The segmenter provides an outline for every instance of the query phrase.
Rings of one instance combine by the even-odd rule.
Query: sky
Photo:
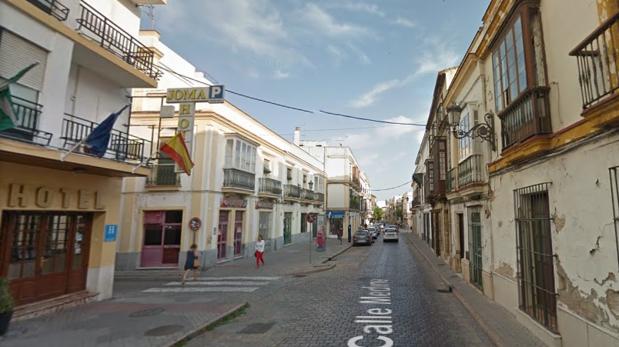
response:
[[[323,115],[319,110],[399,122],[425,122],[428,116],[435,79],[439,70],[458,65],[479,26],[489,0],[385,0],[365,1],[343,0],[169,0],[166,6],[155,6],[153,12],[144,11],[142,28],[154,28],[160,32],[162,41],[207,75],[211,80],[238,92],[315,112],[304,113],[246,99],[228,93],[225,98],[291,141],[294,128],[301,127],[302,140],[326,140],[329,144],[350,146],[361,168],[369,179],[372,189],[390,188],[410,181],[418,148],[423,135],[423,127],[380,124]],[[409,184],[397,189],[374,192],[378,199],[382,200],[410,190]]]

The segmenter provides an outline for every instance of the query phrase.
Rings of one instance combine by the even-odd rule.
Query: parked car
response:
[[[379,233],[377,229],[373,227],[371,227],[367,229],[368,231],[371,235],[373,239],[377,239]]]
[[[384,232],[383,238],[383,242],[392,241],[399,242],[399,233],[397,229],[392,227],[387,227]]]
[[[368,230],[358,230],[353,236],[353,246],[355,246],[361,244],[370,245],[373,243],[373,239],[371,235]]]

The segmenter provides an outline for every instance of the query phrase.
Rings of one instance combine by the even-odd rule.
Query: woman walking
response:
[[[258,237],[258,240],[255,245],[255,247],[256,267],[259,268],[261,262],[263,266],[264,264],[264,258],[263,258],[265,246],[265,242],[262,237],[259,233]]]
[[[190,271],[193,272],[193,279],[195,280],[197,279],[197,275],[199,271],[200,265],[199,254],[197,250],[197,244],[192,244],[187,252],[186,260],[184,268],[184,272],[182,278],[182,285],[184,285],[187,277]]]

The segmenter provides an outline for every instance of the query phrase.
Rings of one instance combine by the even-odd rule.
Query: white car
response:
[[[396,228],[386,228],[384,232],[383,238],[383,242],[392,241],[399,242],[399,234]]]

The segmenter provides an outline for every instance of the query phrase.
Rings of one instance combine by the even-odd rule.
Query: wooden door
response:
[[[229,211],[221,210],[219,214],[219,220],[217,242],[217,258],[222,259],[226,258],[227,239],[228,221]]]

